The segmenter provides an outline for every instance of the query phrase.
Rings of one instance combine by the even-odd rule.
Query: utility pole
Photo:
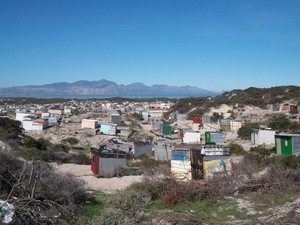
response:
[[[117,176],[119,179],[119,147],[121,146],[117,145]]]

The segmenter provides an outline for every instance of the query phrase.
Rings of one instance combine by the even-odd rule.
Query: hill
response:
[[[256,106],[262,108],[263,108],[268,104],[274,104],[278,103],[291,102],[297,104],[300,100],[300,87],[296,86],[277,86],[279,87],[263,88],[259,88],[251,87],[244,90],[238,89],[233,90],[214,97],[194,97],[179,99],[176,104],[172,106],[170,112],[176,112],[185,113],[193,109],[197,109],[197,111],[191,111],[194,113],[201,113],[205,112],[209,108],[213,107],[217,107],[223,104],[229,105],[233,105],[237,104],[242,105]]]
[[[152,95],[159,96],[163,97],[167,95],[204,95],[216,95],[216,93],[201,88],[189,86],[185,86],[177,87],[179,86],[158,85],[158,84],[150,86],[138,82],[127,85],[119,85],[114,82],[103,79],[98,81],[89,81],[83,80],[72,83],[63,82],[41,85],[35,85],[12,87],[0,88],[0,96],[5,97],[39,97],[48,96],[53,97],[57,96],[61,97],[76,96],[91,96],[95,95],[110,96],[124,96],[128,95],[139,96]]]
[[[252,105],[262,107],[266,104],[270,104],[281,103],[287,101],[294,101],[296,104],[300,99],[300,86],[295,86],[289,85],[291,86],[280,86],[268,88],[259,88],[251,87],[244,90],[236,89],[229,92],[225,92],[221,95],[214,97],[214,104],[218,105],[223,104],[227,104],[231,105],[236,103],[246,105]]]

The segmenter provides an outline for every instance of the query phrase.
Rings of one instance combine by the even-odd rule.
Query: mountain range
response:
[[[117,83],[103,79],[97,81],[91,81],[83,80],[71,83],[65,82],[56,83],[41,85],[34,85],[0,88],[0,96],[5,97],[36,97],[49,96],[53,97],[57,96],[61,97],[76,96],[93,96],[97,95],[106,96],[120,96],[120,97],[129,95],[134,96],[139,96],[152,95],[164,97],[167,95],[208,95],[206,96],[218,94],[211,91],[196,87],[188,86],[180,86],[157,85],[148,86],[144,84],[139,82],[126,85],[118,85]]]

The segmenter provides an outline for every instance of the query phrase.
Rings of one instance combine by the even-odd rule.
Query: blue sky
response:
[[[215,91],[231,90],[236,88],[265,87],[284,85],[300,85],[300,0],[294,0],[208,0],[105,0],[0,0],[0,87],[20,86],[32,84],[44,84],[58,82],[74,82],[80,80],[88,80],[93,81],[103,79],[111,80],[119,84],[128,84],[141,81],[147,85],[164,84],[180,86],[189,85]]]

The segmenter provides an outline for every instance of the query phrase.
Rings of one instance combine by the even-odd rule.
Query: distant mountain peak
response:
[[[95,95],[116,95],[114,96],[131,95],[159,95],[163,96],[173,94],[179,94],[202,95],[215,95],[216,93],[203,89],[195,87],[187,86],[179,87],[175,86],[161,85],[156,84],[151,86],[148,86],[141,82],[137,82],[127,85],[119,85],[116,83],[105,79],[101,79],[97,81],[80,80],[72,83],[65,82],[61,82],[49,84],[41,85],[33,85],[13,87],[4,88],[0,88],[0,96],[5,97],[26,97],[30,96],[34,97],[43,96],[71,96],[80,95],[84,96]]]

